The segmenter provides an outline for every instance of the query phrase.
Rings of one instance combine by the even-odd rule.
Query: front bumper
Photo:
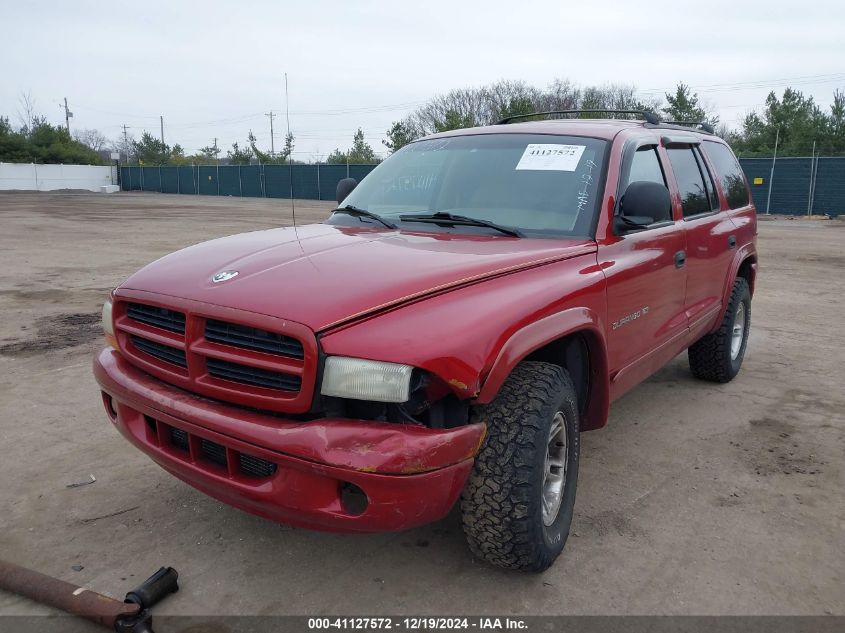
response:
[[[442,430],[414,426],[349,419],[322,419],[303,423],[235,407],[177,389],[130,365],[119,353],[107,348],[94,359],[94,370],[109,417],[123,435],[167,471],[205,493],[235,507],[282,523],[315,529],[355,532],[398,531],[441,519],[454,505],[464,486],[486,429],[480,424]],[[244,458],[250,464],[272,465],[273,472],[260,476],[243,470]],[[344,494],[357,486],[359,498],[353,509]],[[360,490],[366,495],[366,507],[361,511]]]

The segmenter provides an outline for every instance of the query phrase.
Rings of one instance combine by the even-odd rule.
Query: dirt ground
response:
[[[222,505],[168,475],[122,438],[107,421],[89,365],[100,344],[99,311],[108,291],[145,263],[178,248],[210,238],[291,223],[288,201],[126,193],[122,194],[0,194],[0,439],[0,557],[118,596],[163,564],[180,570],[182,590],[156,608],[161,614],[845,614],[845,506],[843,466],[845,439],[845,348],[842,330],[842,298],[845,294],[845,222],[760,222],[761,266],[750,341],[742,373],[728,386],[694,381],[684,354],[613,406],[608,428],[585,434],[573,532],[563,557],[542,576],[504,572],[474,561],[466,548],[456,512],[435,525],[397,534],[347,536],[290,529]],[[0,614],[46,613],[46,608],[0,593]],[[297,222],[320,221],[329,203],[297,202]],[[93,474],[97,483],[68,489]]]

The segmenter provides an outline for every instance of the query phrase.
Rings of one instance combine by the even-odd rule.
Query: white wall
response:
[[[0,190],[16,190],[49,191],[63,189],[79,189],[99,192],[101,186],[113,184],[113,168],[108,166],[24,164],[14,163],[0,163]]]

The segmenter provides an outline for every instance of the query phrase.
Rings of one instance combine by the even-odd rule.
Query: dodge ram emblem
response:
[[[235,277],[239,274],[238,271],[223,271],[216,274],[212,277],[212,282],[217,283],[224,282],[231,279]]]

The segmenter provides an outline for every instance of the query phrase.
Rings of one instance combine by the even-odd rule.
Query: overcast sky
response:
[[[95,128],[116,139],[125,123],[136,138],[144,129],[159,135],[159,114],[164,116],[166,143],[180,143],[189,154],[214,141],[224,150],[253,130],[261,146],[270,147],[269,119],[264,113],[275,111],[276,149],[283,143],[285,120],[284,72],[289,73],[290,127],[296,138],[296,158],[310,160],[348,146],[358,126],[378,152],[386,129],[436,93],[506,79],[523,79],[542,88],[557,76],[582,85],[622,82],[635,84],[644,95],[661,94],[683,80],[717,109],[722,120],[735,125],[745,113],[761,106],[768,92],[793,84],[827,108],[834,89],[845,89],[845,4],[839,0],[816,0],[810,2],[711,0],[682,11],[683,2],[458,1],[390,2],[267,1],[138,2],[31,2],[0,0],[0,113],[16,120],[21,92],[31,92],[38,111],[55,123],[63,122],[62,98],[67,97],[72,113],[71,128]]]

